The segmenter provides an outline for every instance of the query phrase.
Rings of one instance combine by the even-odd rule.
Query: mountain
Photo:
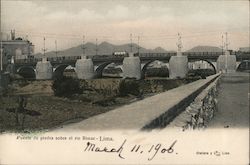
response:
[[[97,54],[100,55],[110,55],[114,52],[125,51],[130,52],[131,46],[131,44],[129,44],[115,45],[107,42],[103,42],[98,45],[97,46]],[[83,50],[81,45],[74,47],[65,50],[59,51],[58,50],[57,56],[79,56],[81,55]],[[92,43],[89,42],[85,44],[85,54],[91,56],[96,55],[96,45]],[[142,53],[162,53],[169,52],[164,49],[160,47],[158,47],[154,49],[147,49],[142,47],[141,46],[139,50],[141,54]],[[55,51],[50,51],[52,52],[47,52],[46,55],[48,57],[55,57],[56,55]],[[134,43],[132,45],[132,51],[134,52],[138,52],[138,45]],[[42,53],[38,53],[34,55],[37,57],[42,57]]]
[[[153,52],[158,53],[166,53],[170,51],[167,51],[161,47],[156,47],[158,48],[153,49]]]
[[[223,50],[221,48],[213,46],[197,46],[191,49],[186,51],[187,52],[220,52]]]

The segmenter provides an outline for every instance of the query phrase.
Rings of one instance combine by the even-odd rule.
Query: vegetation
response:
[[[199,76],[203,79],[204,79],[209,76],[214,74],[214,70],[210,69],[194,69],[196,70],[191,70],[188,72],[188,76],[191,77]]]
[[[115,79],[89,80],[79,80],[68,77],[66,77],[52,81],[29,81],[19,80],[12,83],[12,90],[8,92],[6,96],[2,97],[0,95],[0,122],[0,133],[5,131],[30,132],[37,130],[42,130],[57,127],[63,124],[77,122],[99,114],[107,112],[120,106],[128,104],[134,101],[142,99],[156,93],[162,92],[179,86],[187,83],[187,80],[183,79],[178,80],[162,79],[151,79],[141,80],[129,79],[119,80]],[[193,78],[189,81],[191,82],[197,80]],[[22,92],[22,94],[16,95],[12,94],[18,93]],[[56,97],[52,95],[53,91],[55,95],[60,97]],[[50,89],[51,85],[54,91]],[[69,98],[59,98],[61,97],[67,97]]]
[[[63,76],[62,78],[55,79],[53,82],[52,87],[55,96],[64,97],[70,97],[74,95],[75,94],[82,94],[83,90],[80,86],[80,81],[71,77],[67,77]]]
[[[131,79],[125,79],[121,81],[119,85],[119,95],[122,96],[126,96],[130,94],[132,95],[139,96],[141,94],[139,81],[133,80],[135,79],[129,80]]]
[[[148,77],[168,77],[169,76],[169,72],[167,68],[150,68],[146,70],[145,76]]]

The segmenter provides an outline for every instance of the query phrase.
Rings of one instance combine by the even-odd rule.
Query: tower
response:
[[[183,48],[182,44],[181,37],[180,33],[178,33],[178,42],[176,43],[177,47],[177,56],[182,56],[182,46]]]

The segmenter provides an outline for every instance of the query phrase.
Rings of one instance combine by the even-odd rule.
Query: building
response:
[[[11,36],[9,39],[8,34],[6,38],[2,32],[1,35],[1,43],[2,57],[2,61],[3,65],[7,63],[10,63],[11,59],[17,60],[20,59],[30,59],[34,58],[34,45],[28,40],[23,40],[25,39],[18,37],[19,38],[15,38],[15,31],[12,31],[11,29]]]
[[[250,52],[250,47],[243,47],[239,48],[239,51],[242,52]]]

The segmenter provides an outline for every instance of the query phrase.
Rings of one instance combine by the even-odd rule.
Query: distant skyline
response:
[[[230,43],[229,48],[236,49],[249,46],[249,1],[246,0],[238,1],[223,0],[219,1],[211,1],[207,0],[201,1],[195,0],[187,1],[183,0],[175,1],[170,0],[166,1],[161,0],[157,1],[149,0],[120,0],[114,1],[110,0],[104,1],[93,0],[73,1],[47,1],[13,1],[1,0],[1,31],[5,33],[10,33],[11,28],[16,30],[16,36],[27,37],[35,46],[35,53],[41,52],[43,45],[43,37],[46,37],[46,48],[50,51],[55,51],[55,39],[57,43],[58,50],[61,50],[76,46],[82,43],[82,36],[85,35],[85,42],[90,42],[95,43],[96,37],[99,44],[104,41],[119,45],[130,42],[130,33],[132,33],[134,43],[138,42],[137,36],[140,36],[140,45],[149,49],[153,49],[159,46],[167,50],[176,50],[177,32],[181,33],[183,46],[184,51],[190,49],[195,46],[202,45],[215,46],[220,47],[222,44],[222,34],[228,31],[228,38]]]

